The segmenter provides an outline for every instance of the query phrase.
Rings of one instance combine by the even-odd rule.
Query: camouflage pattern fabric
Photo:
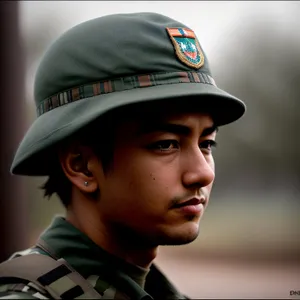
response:
[[[58,256],[66,260],[71,267],[81,274],[94,289],[100,294],[99,299],[141,300],[162,299],[189,299],[180,293],[175,288],[153,263],[150,270],[146,272],[141,268],[135,269],[135,266],[128,264],[117,258],[112,256],[96,245],[86,236],[61,217],[57,217],[48,229],[40,236],[48,243]],[[43,283],[54,289],[59,296],[55,298],[49,294],[46,289],[42,289],[37,285],[32,282],[16,281],[10,281],[0,284],[0,299],[91,299],[84,292],[80,293],[80,289],[68,274],[63,272],[55,278],[52,271],[50,282],[47,277]],[[41,248],[32,248],[14,254],[11,259],[26,255],[34,254],[47,255]],[[140,285],[133,277],[145,277],[144,285]],[[97,251],[96,257],[93,251]],[[80,257],[78,253],[83,254]],[[64,243],[61,242],[63,237]]]

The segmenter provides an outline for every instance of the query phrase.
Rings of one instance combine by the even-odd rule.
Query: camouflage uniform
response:
[[[48,229],[39,237],[46,242],[53,251],[57,257],[61,257],[65,259],[71,267],[77,270],[96,290],[105,299],[134,299],[138,300],[155,299],[189,299],[184,296],[174,287],[154,264],[153,264],[149,270],[127,263],[120,259],[111,255],[103,250],[85,235],[68,222],[62,217],[56,217]],[[33,283],[25,282],[13,282],[13,283],[0,285],[0,299],[7,299],[9,295],[15,299],[49,299],[52,297],[45,291],[43,291]],[[80,290],[67,294],[74,287],[74,283],[69,280],[59,278],[50,284],[55,285],[61,285],[62,299],[67,298],[77,299],[82,295]],[[50,255],[43,250],[37,247],[32,248],[15,254],[14,257],[36,253],[43,255]]]

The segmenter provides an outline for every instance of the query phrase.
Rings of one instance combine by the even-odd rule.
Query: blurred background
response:
[[[16,148],[23,135],[36,117],[33,96],[33,82],[36,69],[45,50],[62,33],[78,23],[107,14],[146,11],[162,13],[178,20],[194,30],[209,59],[214,78],[217,85],[246,102],[247,114],[234,124],[220,129],[218,136],[219,147],[215,150],[216,170],[216,180],[209,206],[202,220],[200,237],[193,243],[186,246],[161,248],[157,261],[161,268],[184,293],[193,298],[263,298],[294,299],[300,296],[290,295],[291,290],[300,291],[300,192],[300,144],[299,140],[300,116],[300,2],[278,1],[256,2],[214,1],[150,1],[146,2],[132,1],[93,1],[46,1],[2,1],[1,6],[1,88],[3,97],[1,103],[1,175],[2,185],[1,194],[0,231],[2,248],[0,257],[3,261],[10,253],[32,245],[37,237],[50,223],[54,215],[64,213],[62,206],[57,198],[44,199],[40,187],[46,178],[21,178],[9,175],[9,167]]]

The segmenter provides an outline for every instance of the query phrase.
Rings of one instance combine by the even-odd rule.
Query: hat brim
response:
[[[18,148],[11,166],[11,171],[13,174],[33,176],[44,176],[49,175],[50,167],[52,163],[51,157],[54,156],[53,147],[61,141],[90,123],[102,115],[114,109],[137,103],[155,103],[159,105],[159,101],[163,100],[167,101],[171,108],[175,100],[180,103],[182,99],[182,107],[190,107],[194,111],[200,111],[204,109],[210,111],[217,126],[221,126],[236,121],[245,113],[246,107],[242,101],[226,92],[212,85],[200,83],[180,83],[178,84],[169,84],[110,93],[79,100],[56,108],[42,115],[35,120],[24,137]]]

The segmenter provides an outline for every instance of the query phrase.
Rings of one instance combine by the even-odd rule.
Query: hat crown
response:
[[[185,64],[176,56],[174,47],[166,28],[188,28],[188,26],[161,14],[153,13],[132,13],[130,14],[118,14],[101,17],[84,22],[70,29],[54,42],[45,54],[36,73],[34,91],[36,106],[48,97],[72,88],[93,82],[109,80],[126,76],[164,72],[196,71],[194,68]],[[201,72],[211,75],[207,58],[201,48],[204,58],[204,64],[201,68]]]

